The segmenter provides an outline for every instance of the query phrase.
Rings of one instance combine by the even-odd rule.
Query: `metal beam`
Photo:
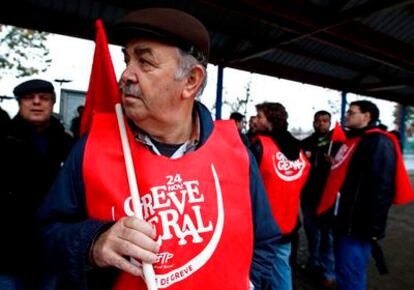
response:
[[[341,103],[340,120],[341,126],[344,127],[345,125],[345,112],[347,105],[347,92],[343,91],[341,93]]]
[[[351,92],[359,95],[375,97],[400,103],[410,105],[414,105],[414,98],[400,94],[380,91],[372,92],[363,91],[358,86],[351,82],[341,80],[332,76],[322,75],[317,73],[290,67],[284,65],[276,64],[262,60],[253,60],[242,63],[235,63],[230,65],[229,67],[246,70],[252,72],[270,75],[295,81],[301,80],[303,82],[314,85],[341,91],[345,88],[347,88],[347,92]]]
[[[390,61],[395,60],[396,63],[407,63],[406,68],[414,68],[414,55],[413,53],[414,47],[398,40],[394,38],[381,33],[359,23],[349,23],[348,25],[334,28],[334,29],[328,31],[327,33],[350,43],[351,44],[356,44],[360,47],[359,51],[363,52],[364,51],[371,52],[374,56],[378,58],[382,56],[385,60],[389,59]],[[355,45],[347,45],[351,48]]]
[[[288,47],[281,47],[277,50],[279,50],[287,52],[298,55],[299,57],[303,57],[322,62],[328,65],[333,65],[338,67],[347,69],[359,74],[360,81],[369,76],[373,76],[379,80],[383,81],[387,84],[381,82],[370,87],[367,87],[367,90],[374,90],[380,86],[387,87],[391,88],[392,86],[396,87],[407,86],[414,87],[414,79],[398,78],[393,77],[389,74],[385,74],[378,71],[376,67],[370,67],[352,64],[350,62],[327,56],[323,56],[313,52],[303,50],[295,46],[290,46]]]
[[[406,125],[407,111],[407,107],[402,105],[399,106],[400,112],[400,119],[399,130],[400,136],[399,134],[401,147],[402,152],[403,151],[406,139],[406,133],[405,135]]]
[[[216,117],[216,120],[221,120],[222,116],[222,102],[223,80],[223,72],[224,68],[222,65],[218,65],[217,78],[216,97],[216,109],[215,113]]]
[[[408,85],[404,83],[397,84],[395,83],[374,83],[376,84],[363,85],[359,86],[360,89],[365,91],[370,92],[385,91],[401,89],[407,87]]]
[[[327,15],[320,11],[318,16],[311,18],[300,13],[298,7],[288,7],[288,5],[277,3],[268,4],[268,2],[259,1],[243,0],[244,6],[239,4],[232,9],[246,17],[251,17],[251,15],[264,21],[268,21],[275,26],[293,34],[289,35],[270,45],[259,47],[228,60],[227,63],[241,62],[267,54],[280,47],[305,38],[310,38],[317,41],[343,49],[391,67],[408,70],[414,70],[414,56],[409,52],[413,50],[410,46],[406,48],[402,43],[396,47],[383,49],[384,42],[379,41],[368,47],[367,45],[361,46],[358,41],[351,39],[341,39],[340,35],[335,32],[335,28],[342,26],[362,17],[382,11],[396,9],[414,3],[414,0],[406,1],[375,1],[375,3],[369,2],[356,8],[350,9],[343,13],[338,15]],[[348,30],[348,34],[352,36],[357,31],[353,30]],[[383,35],[376,32],[376,38],[384,37]],[[203,1],[206,2],[213,2],[216,6],[218,1]],[[329,20],[321,23],[324,18]],[[360,35],[359,40],[365,37]],[[308,15],[312,12],[306,11]]]

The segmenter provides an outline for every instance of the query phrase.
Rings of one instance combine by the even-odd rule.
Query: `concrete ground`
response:
[[[388,221],[386,238],[382,240],[382,247],[390,273],[382,276],[378,274],[373,260],[371,259],[368,276],[368,290],[409,290],[414,289],[414,203],[406,206],[392,206]],[[311,279],[298,270],[294,281],[296,290],[319,290]],[[306,261],[306,240],[302,229],[300,235],[300,246],[298,256],[298,262],[301,264]]]

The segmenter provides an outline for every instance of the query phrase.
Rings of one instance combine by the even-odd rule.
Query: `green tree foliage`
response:
[[[37,73],[46,71],[51,62],[49,55],[49,50],[46,46],[45,43],[48,33],[33,30],[14,27],[0,24],[0,78],[7,74],[11,74],[17,77],[29,76]]]

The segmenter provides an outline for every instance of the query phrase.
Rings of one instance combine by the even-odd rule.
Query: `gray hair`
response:
[[[199,65],[203,68],[204,74],[204,78],[202,84],[199,89],[196,95],[196,97],[200,96],[202,93],[206,85],[207,81],[207,71],[205,65],[202,64],[207,62],[204,59],[200,60],[196,59],[193,55],[187,52],[186,52],[179,48],[177,48],[178,52],[178,68],[175,74],[175,79],[177,80],[181,80],[185,77],[187,77],[194,66]]]

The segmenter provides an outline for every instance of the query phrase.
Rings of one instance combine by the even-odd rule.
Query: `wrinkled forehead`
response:
[[[178,48],[172,44],[167,42],[153,39],[143,38],[133,38],[128,41],[122,50],[124,54],[129,56],[136,55],[141,55],[148,54],[154,56],[157,54],[165,55],[167,52],[177,54]]]

